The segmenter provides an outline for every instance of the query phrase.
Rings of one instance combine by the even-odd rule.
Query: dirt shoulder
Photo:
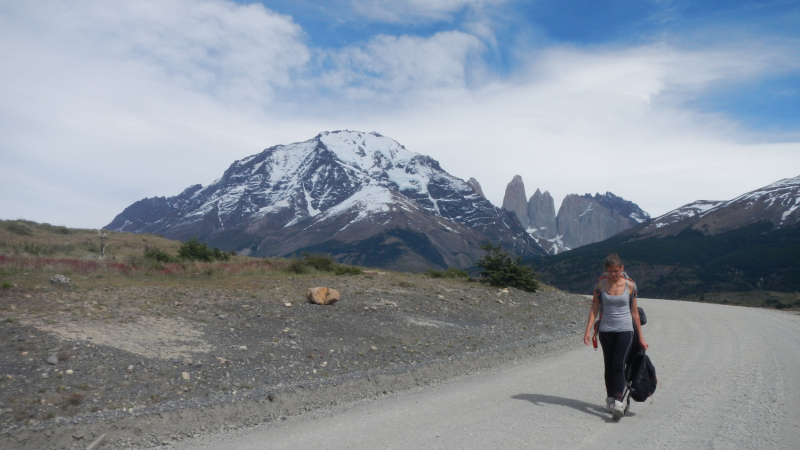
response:
[[[313,409],[379,396],[440,381],[572,345],[582,332],[588,306],[583,297],[546,288],[535,294],[511,289],[506,292],[477,283],[390,272],[370,275],[269,277],[241,289],[166,287],[94,287],[87,290],[51,287],[35,290],[9,290],[0,292],[0,448],[84,448],[101,435],[107,435],[102,448],[153,447],[206,433],[276,420]],[[328,286],[339,290],[343,299],[331,306],[311,305],[303,295],[311,286]]]

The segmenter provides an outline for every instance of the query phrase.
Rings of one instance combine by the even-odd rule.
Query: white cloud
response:
[[[464,179],[475,175],[492,201],[500,204],[506,183],[517,173],[524,177],[529,196],[537,187],[551,192],[558,203],[566,194],[611,191],[633,201],[655,215],[697,199],[726,199],[796,173],[800,163],[800,137],[782,136],[783,144],[772,144],[725,116],[692,111],[685,102],[720,84],[742,82],[797,69],[797,51],[789,42],[688,51],[662,44],[632,48],[578,49],[561,46],[527,53],[520,69],[508,78],[493,77],[482,58],[491,32],[442,31],[427,37],[379,35],[359,45],[329,51],[306,48],[303,31],[290,19],[255,5],[242,5],[220,0],[197,2],[171,0],[154,2],[24,2],[0,15],[0,102],[0,190],[9,194],[0,198],[2,218],[23,218],[73,226],[100,227],[132,202],[147,196],[175,195],[191,184],[212,182],[231,162],[269,146],[309,139],[322,130],[351,129],[382,132],[417,152],[439,159],[445,169]],[[446,12],[469,5],[463,2],[431,3]]]
[[[0,147],[4,169],[16,175],[16,181],[4,176],[0,183],[6,192],[13,191],[26,198],[24,212],[5,214],[24,215],[32,219],[99,226],[109,221],[132,195],[169,195],[186,187],[190,179],[207,183],[236,158],[253,152],[269,141],[262,136],[272,127],[260,123],[276,92],[292,81],[294,72],[304,67],[310,53],[303,43],[301,30],[287,17],[276,15],[257,5],[240,6],[224,1],[191,2],[186,0],[146,2],[23,2],[7,8],[0,18],[0,72]],[[63,208],[57,212],[48,206],[54,192],[61,192]],[[94,210],[70,210],[72,204],[95,202]]]
[[[331,52],[325,57],[329,68],[319,79],[313,80],[334,93],[333,97],[343,98],[347,101],[378,103],[382,106],[390,104],[396,107],[400,102],[408,106],[407,100],[417,101],[419,96],[432,96],[440,99],[444,93],[463,92],[467,89],[468,75],[471,64],[484,48],[482,42],[472,35],[456,31],[440,32],[428,38],[409,36],[378,36],[364,45]]]
[[[20,3],[14,7],[14,17],[7,13],[3,18],[6,37],[5,51],[21,50],[26,46],[39,47],[28,59],[17,51],[16,58],[21,70],[41,71],[43,61],[51,61],[63,69],[79,70],[94,62],[121,65],[127,70],[139,71],[133,75],[172,84],[176,87],[209,93],[222,100],[236,101],[247,100],[269,101],[274,90],[289,83],[293,72],[303,67],[309,59],[309,51],[302,42],[302,31],[290,18],[276,14],[257,4],[240,5],[220,0],[171,0],[124,2],[109,2],[84,0],[69,3],[50,1]]]
[[[508,0],[351,0],[352,9],[361,15],[374,20],[392,23],[400,23],[416,21],[444,21],[451,20],[454,14],[466,8],[474,10],[481,10],[487,7],[499,5],[508,2]]]
[[[738,53],[732,61],[730,51],[688,52],[662,45],[631,50],[590,51],[565,48],[553,49],[537,55],[529,70],[510,81],[497,81],[451,101],[424,107],[400,119],[393,117],[377,127],[402,142],[410,149],[437,157],[445,168],[461,178],[477,177],[490,199],[500,205],[505,186],[515,174],[523,175],[529,195],[537,188],[551,191],[558,203],[566,194],[610,191],[638,203],[650,213],[657,215],[700,198],[725,200],[785,177],[796,176],[800,161],[800,139],[796,136],[785,136],[787,143],[770,144],[729,118],[690,110],[674,98],[698,95],[713,84],[768,73],[779,60]]]

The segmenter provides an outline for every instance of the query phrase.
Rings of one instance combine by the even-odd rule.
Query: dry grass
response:
[[[113,260],[92,260],[64,257],[18,256],[0,256],[0,281],[6,287],[2,290],[15,289],[32,290],[51,289],[50,279],[58,273],[71,279],[73,289],[84,290],[102,287],[153,286],[178,287],[213,287],[225,289],[247,287],[250,281],[257,281],[266,277],[284,277],[289,276],[284,269],[290,263],[285,260],[257,260],[245,257],[235,257],[229,262],[200,262],[162,263],[147,261],[142,263],[132,262],[120,262]]]
[[[100,238],[97,230],[68,228],[22,220],[8,221],[0,221],[0,253],[9,256],[47,256],[63,258],[100,259]],[[105,253],[106,259],[123,260],[133,255],[142,255],[145,249],[156,247],[176,255],[180,242],[153,235],[111,232],[107,232]]]
[[[110,232],[106,238],[106,257],[101,259],[99,255],[100,241],[97,230],[72,229],[27,221],[0,221],[0,295],[11,290],[37,291],[69,288],[51,285],[50,280],[56,273],[71,278],[73,291],[108,287],[155,286],[166,287],[202,287],[226,289],[257,288],[265,278],[281,278],[296,276],[287,270],[294,261],[282,259],[258,259],[232,255],[229,261],[161,263],[144,257],[145,249],[158,248],[176,256],[181,243],[152,235]],[[321,272],[311,267],[305,267],[307,277]]]

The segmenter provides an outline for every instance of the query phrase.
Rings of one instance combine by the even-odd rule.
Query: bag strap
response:
[[[603,307],[602,300],[603,278],[602,276],[598,280],[594,294],[594,297],[596,297],[599,304],[598,315],[593,326],[593,332],[592,341],[594,349],[597,350],[598,346],[598,338],[600,321],[602,318],[602,311]]]

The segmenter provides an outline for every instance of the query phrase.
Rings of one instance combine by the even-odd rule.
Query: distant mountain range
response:
[[[157,234],[182,241],[194,236],[214,247],[254,256],[287,256],[304,252],[330,254],[343,263],[417,271],[430,267],[472,267],[484,252],[479,245],[487,240],[500,243],[508,252],[523,256],[534,265],[545,282],[573,292],[589,292],[603,260],[609,253],[620,253],[643,296],[684,299],[702,293],[764,290],[790,292],[800,289],[800,177],[783,180],[726,201],[695,201],[652,220],[635,204],[610,193],[566,196],[556,216],[552,196],[538,190],[527,200],[522,179],[517,175],[507,187],[502,209],[487,201],[477,180],[464,181],[445,172],[435,159],[409,151],[392,139],[373,132],[327,131],[305,142],[275,146],[233,163],[218,180],[207,186],[193,185],[177,196],[146,198],[131,204],[104,228],[109,230]]]
[[[593,281],[602,270],[602,261],[609,253],[617,253],[624,259],[629,274],[638,282],[642,297],[693,298],[703,293],[720,292],[774,291],[789,292],[800,291],[800,176],[782,180],[727,201],[696,201],[602,241],[561,254],[540,259],[533,262],[545,281],[566,290],[582,293],[590,292]]]
[[[569,194],[563,201],[556,216],[553,197],[546,191],[542,192],[538,189],[527,201],[522,177],[517,174],[507,186],[503,202],[503,208],[514,213],[530,235],[550,254],[556,254],[610,238],[618,233],[650,220],[650,216],[637,205],[609,192],[605,194],[586,195]]]
[[[547,254],[525,230],[513,214],[493,205],[469,183],[449,174],[432,158],[409,151],[397,142],[380,134],[351,131],[323,132],[306,142],[275,146],[233,163],[220,178],[208,186],[193,185],[177,196],[146,198],[129,206],[104,228],[109,230],[159,234],[168,238],[184,240],[194,236],[213,246],[253,256],[285,256],[306,251],[329,253],[341,262],[406,270],[422,270],[427,267],[471,267],[484,252],[478,247],[486,240],[497,242],[511,252],[531,259]]]

